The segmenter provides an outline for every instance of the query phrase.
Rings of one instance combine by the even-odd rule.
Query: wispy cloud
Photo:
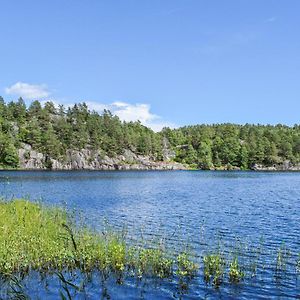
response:
[[[176,8],[172,8],[168,10],[165,10],[160,13],[160,15],[167,16],[172,15],[182,10],[183,9],[178,7]]]
[[[44,84],[37,85],[35,84],[31,84],[22,82],[18,82],[6,88],[5,89],[6,94],[18,96],[28,100],[39,99],[48,97],[50,94],[46,85]]]
[[[202,43],[202,44],[191,49],[195,54],[216,55],[220,55],[244,48],[256,42],[260,39],[265,35],[265,29],[266,23],[273,23],[278,21],[278,19],[275,15],[265,19],[261,19],[255,23],[242,26],[241,27],[232,31],[222,31],[219,33],[208,32],[206,36],[207,36],[207,41]]]
[[[239,48],[247,46],[250,43],[254,41],[258,38],[259,34],[257,32],[253,31],[246,31],[242,32],[236,32],[219,37],[216,37],[215,40],[208,43],[199,47],[195,47],[193,50],[194,53],[199,53],[207,55],[217,55],[226,53]]]
[[[276,21],[277,19],[277,18],[273,16],[274,17],[271,17],[265,20],[265,23],[271,23]]]

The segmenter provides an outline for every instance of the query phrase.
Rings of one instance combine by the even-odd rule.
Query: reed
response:
[[[282,245],[278,250],[277,252],[275,268],[275,275],[278,275],[279,273],[283,273],[286,271],[287,265],[288,260],[290,256],[290,251],[284,246],[286,245]]]
[[[0,278],[1,282],[5,281],[9,291],[16,295],[23,295],[25,300],[25,293],[22,287],[22,279],[32,271],[36,271],[43,276],[55,276],[59,278],[63,289],[62,293],[68,298],[69,290],[80,290],[64,276],[74,270],[85,277],[98,272],[105,281],[110,277],[115,278],[117,283],[122,283],[126,277],[134,277],[139,281],[144,278],[171,279],[177,280],[184,290],[187,290],[190,280],[196,276],[203,275],[205,282],[212,284],[216,289],[224,282],[237,285],[243,279],[246,283],[257,273],[257,269],[262,269],[260,256],[265,253],[261,245],[256,249],[243,246],[241,244],[235,245],[233,251],[228,251],[228,247],[219,245],[216,251],[207,250],[198,266],[195,262],[195,257],[188,247],[183,247],[181,252],[167,250],[169,246],[162,242],[153,243],[128,241],[124,232],[119,234],[110,229],[105,228],[100,232],[93,231],[82,224],[80,225],[74,221],[74,217],[63,208],[45,206],[41,204],[21,199],[0,202]],[[277,277],[285,272],[286,268],[290,264],[291,252],[283,245],[278,250],[268,261],[273,263],[267,268],[272,269]],[[300,253],[298,259],[291,262],[300,273]]]
[[[300,273],[300,252],[298,255],[298,259],[296,263],[296,271]]]
[[[165,247],[158,246],[150,248],[131,245],[127,243],[126,238],[110,231],[99,233],[84,227],[78,228],[64,209],[53,207],[46,207],[40,204],[22,200],[0,203],[0,273],[1,277],[16,274],[26,274],[32,270],[46,273],[50,273],[68,270],[79,270],[87,274],[95,270],[115,274],[119,278],[127,274],[132,274],[140,278],[144,276],[151,276],[162,278],[174,276],[179,272],[181,276],[187,276],[193,273],[196,267],[190,258],[184,254],[179,255],[166,252]]]
[[[238,258],[237,256],[233,258],[234,259],[230,262],[229,269],[229,281],[232,282],[236,283],[240,281],[244,276],[244,272],[243,272],[238,260]]]
[[[211,282],[217,287],[222,283],[225,270],[225,260],[220,252],[212,254],[208,254],[203,257],[204,271],[204,278],[206,282]]]

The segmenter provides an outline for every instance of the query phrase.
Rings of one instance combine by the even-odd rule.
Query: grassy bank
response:
[[[74,225],[65,210],[55,207],[45,207],[39,204],[23,200],[16,200],[0,203],[0,274],[5,277],[15,273],[25,274],[32,270],[49,273],[62,270],[79,270],[83,272],[89,272],[95,270],[122,275],[124,273],[129,272],[139,277],[147,275],[163,278],[172,276],[174,273],[190,277],[196,269],[196,265],[189,259],[187,253],[173,254],[166,252],[163,247],[145,248],[127,244],[125,238],[111,232],[107,233],[97,233],[85,228],[79,228]]]

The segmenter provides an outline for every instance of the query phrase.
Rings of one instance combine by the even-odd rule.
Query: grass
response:
[[[287,263],[290,256],[290,253],[288,249],[283,245],[278,249],[276,260],[275,272],[277,276],[279,272],[280,273],[281,273],[286,271]]]
[[[240,265],[238,261],[238,257],[237,256],[233,258],[234,259],[230,262],[229,269],[229,278],[230,282],[232,282],[236,283],[240,281],[244,276],[244,272],[242,270]]]
[[[300,273],[300,252],[298,255],[298,259],[296,263],[296,271]]]
[[[207,283],[212,281],[213,285],[217,287],[222,283],[225,269],[225,259],[224,259],[222,254],[218,252],[219,253],[212,254],[208,254],[203,257],[204,269],[204,278]]]
[[[207,251],[202,257],[202,262],[200,266],[195,263],[195,259],[187,249],[179,253],[175,251],[167,251],[167,245],[158,244],[144,247],[139,243],[129,243],[124,235],[117,234],[110,230],[105,230],[101,232],[95,232],[84,226],[75,225],[74,219],[63,209],[56,207],[47,207],[41,204],[20,199],[18,200],[0,202],[0,280],[6,279],[10,282],[11,290],[15,295],[22,292],[21,282],[15,278],[22,278],[32,271],[36,271],[44,275],[57,275],[63,288],[62,292],[68,298],[69,289],[80,289],[63,277],[66,272],[78,271],[82,274],[91,274],[96,271],[101,273],[102,278],[106,279],[112,276],[116,279],[117,283],[122,283],[125,277],[133,277],[139,280],[148,277],[159,279],[170,278],[176,278],[183,287],[187,288],[189,280],[202,274],[205,282],[217,288],[225,281],[232,284],[236,284],[245,279],[249,279],[246,274],[250,273],[250,279],[256,272],[262,250],[260,248],[254,251],[250,256],[254,256],[255,261],[250,263],[248,268],[245,264],[246,253],[238,252],[231,253],[219,247],[217,251]],[[290,253],[284,245],[277,250],[274,261],[275,269],[275,274],[281,274],[285,272]],[[296,262],[296,268],[300,273],[300,253],[299,258]]]
[[[177,256],[177,267],[178,265],[177,274],[181,277],[192,277],[197,273],[198,267],[190,258],[188,253],[187,252],[183,252]]]
[[[150,276],[161,278],[172,277],[179,269],[180,275],[191,275],[197,267],[185,254],[170,254],[160,247],[154,248],[144,248],[127,244],[125,238],[111,232],[107,233],[93,232],[86,228],[77,228],[72,222],[65,210],[55,207],[45,207],[40,204],[22,200],[14,200],[0,203],[0,276],[8,276],[15,274],[26,274],[33,270],[48,273],[65,270],[79,270],[86,273],[98,270],[103,272],[116,274],[119,279],[126,273],[137,277]]]

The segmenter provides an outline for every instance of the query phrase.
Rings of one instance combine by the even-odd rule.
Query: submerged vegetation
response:
[[[66,157],[66,151],[88,149],[103,156],[113,157],[123,153],[124,149],[128,149],[137,154],[149,156],[153,160],[159,161],[170,158],[178,162],[186,164],[195,169],[232,169],[236,168],[247,169],[258,163],[264,166],[280,165],[287,161],[294,165],[300,163],[300,125],[295,125],[291,127],[279,124],[275,126],[269,125],[255,125],[247,124],[243,125],[227,124],[199,125],[182,127],[177,129],[164,128],[161,132],[157,133],[137,122],[122,122],[118,117],[105,110],[102,114],[90,110],[85,103],[76,104],[72,107],[56,106],[50,100],[43,105],[38,101],[33,101],[28,108],[22,98],[15,102],[6,103],[0,96],[0,168],[18,168],[20,163],[18,153],[23,143],[29,144],[34,150],[43,154],[46,158],[45,167],[51,168],[51,159],[55,159],[63,162]],[[31,154],[26,152],[25,156]]]

